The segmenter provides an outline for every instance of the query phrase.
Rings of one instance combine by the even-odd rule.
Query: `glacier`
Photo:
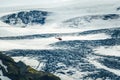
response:
[[[50,72],[58,76],[63,80],[120,80],[120,52],[120,11],[119,0],[103,0],[105,1],[97,0],[75,0],[77,1],[71,0],[66,1],[62,0],[59,4],[59,2],[51,3],[50,7],[47,6],[48,3],[44,4],[44,6],[39,5],[10,7],[0,8],[0,51],[12,57],[16,62],[21,61],[37,70],[43,71]],[[63,39],[60,41],[55,38],[57,36]],[[21,12],[23,16],[18,16]]]

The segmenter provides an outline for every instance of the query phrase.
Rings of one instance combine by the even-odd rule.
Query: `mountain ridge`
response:
[[[29,66],[26,66],[23,62],[19,61],[18,63],[14,62],[14,60],[8,56],[7,57],[4,53],[3,55],[0,51],[0,62],[1,60],[0,64],[1,62],[0,66],[1,70],[1,74],[0,79],[3,80],[6,78],[9,80],[59,80],[61,79],[57,77],[50,73],[39,71],[38,71],[34,69]]]
[[[27,27],[25,26],[37,24],[41,25],[45,24],[46,18],[48,16],[49,12],[45,11],[35,10],[30,10],[26,11],[22,11],[14,13],[9,14],[1,17],[0,20],[5,23],[10,25],[22,27]]]

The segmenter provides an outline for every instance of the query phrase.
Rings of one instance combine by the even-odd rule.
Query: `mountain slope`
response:
[[[4,55],[5,54],[0,53],[0,79],[3,80],[61,80],[59,78],[49,73],[46,73],[41,71],[37,71],[29,66],[27,66],[22,62],[21,61],[17,63],[15,62],[14,61],[14,60],[9,57]]]
[[[32,22],[28,23],[26,19],[29,15],[22,16],[23,21],[20,21],[26,25],[22,25],[22,27],[26,27],[22,29],[20,24],[16,25],[16,20],[14,25],[14,19],[10,18],[10,20],[8,20],[12,23],[8,26],[3,24],[1,24],[0,31],[0,50],[4,52],[6,54],[10,56],[17,62],[22,61],[26,64],[39,71],[43,71],[53,73],[53,74],[58,76],[63,80],[120,80],[120,25],[120,14],[119,6],[120,0],[103,0],[105,1],[97,0],[71,0],[66,3],[65,3],[60,6],[60,5],[56,3],[57,7],[51,8],[42,8],[42,10],[40,6],[34,6],[26,7],[28,6],[9,8],[5,8],[5,10],[0,10],[2,12],[0,16],[2,16],[6,14],[11,13],[11,15],[17,14],[20,12],[24,12],[29,14],[29,11],[38,10],[36,11],[41,11],[52,12],[52,14],[48,14],[45,18],[45,22],[44,24],[38,23],[37,24]],[[33,13],[37,16],[39,16],[39,14]],[[57,38],[61,38],[63,40],[58,40]],[[28,21],[33,21],[30,19],[28,19]],[[3,19],[1,20],[6,20],[7,18]],[[37,25],[39,24],[43,26],[41,26]],[[15,26],[19,26],[20,27],[15,27]],[[22,69],[23,73],[25,72]],[[9,15],[5,15],[8,17]],[[31,18],[31,14],[29,17]],[[48,7],[50,6],[45,6]],[[34,17],[33,15],[32,18]]]
[[[112,27],[117,26],[119,26],[120,25],[119,22],[120,18],[120,14],[97,14],[95,15],[87,15],[79,17],[74,17],[76,18],[69,19],[65,21],[63,21],[63,25],[67,27],[67,28],[71,27],[72,28],[81,28],[88,27],[86,28],[91,27],[97,27],[95,26],[100,27],[104,27],[108,26],[110,29],[111,25]]]
[[[32,10],[28,11],[23,11],[16,13],[14,13],[7,15],[1,17],[0,20],[4,22],[5,23],[9,24],[10,25],[18,26],[25,27],[29,25],[37,24],[41,25],[45,24],[46,17],[48,16],[48,12],[44,11],[35,10]]]

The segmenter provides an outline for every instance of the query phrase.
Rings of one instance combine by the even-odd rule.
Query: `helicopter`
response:
[[[62,41],[62,38],[61,37],[57,35],[57,36],[54,37],[60,41]]]

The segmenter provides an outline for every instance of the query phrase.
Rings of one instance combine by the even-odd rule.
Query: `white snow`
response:
[[[28,65],[37,70],[42,70],[42,66],[43,68],[45,64],[43,63],[45,62],[41,62],[39,61],[34,57],[27,57],[19,56],[17,57],[12,57],[15,61],[16,62],[22,61],[23,62],[27,65]]]
[[[69,76],[62,74],[57,75],[56,73],[57,77],[58,75],[61,79],[62,80],[75,80]]]
[[[68,24],[67,23],[65,24],[67,26],[66,28],[69,28],[72,25],[72,28],[79,28],[83,30],[95,30],[95,29],[115,28],[118,27],[120,24],[119,21],[120,19],[113,19],[113,20],[102,20],[102,19],[99,19],[99,20],[93,20],[89,23],[89,22],[83,21],[82,22],[80,21],[77,23],[78,25],[76,26],[76,25],[74,25],[73,23],[71,24],[71,23],[68,23]],[[101,14],[98,14],[101,15]],[[82,23],[82,24],[79,24]],[[76,21],[77,22],[77,21]],[[64,24],[63,25],[64,25]]]
[[[0,26],[2,27],[3,26],[7,26],[7,27],[11,26],[1,21],[0,22]],[[4,15],[5,15],[5,14],[4,13]]]
[[[16,57],[12,57],[16,63],[17,62],[22,61],[23,62],[27,65],[28,65],[37,70],[41,71],[42,69],[45,65],[45,63],[41,61],[39,61],[38,62],[37,57],[33,57],[27,56],[26,57],[22,56],[18,56]]]
[[[0,27],[0,37],[14,36],[30,35],[37,34],[43,34],[56,33],[67,33],[78,32],[82,32],[82,30],[78,29],[64,29],[54,28],[53,29],[54,25],[50,26],[39,26],[39,29],[36,25],[34,28],[34,26],[31,28],[22,28],[8,27]]]
[[[34,39],[28,40],[30,39],[22,40],[0,40],[0,45],[1,43],[0,48],[0,50],[4,50],[2,51],[6,50],[17,49],[31,49],[35,50],[40,49],[54,49],[48,45],[56,42],[58,41],[58,40],[54,38],[49,38],[47,39]]]
[[[71,68],[70,67],[65,70],[57,70],[55,73],[55,75],[59,76],[61,79],[62,80],[76,80],[80,78],[81,76],[82,78],[82,72],[75,70],[77,69]],[[68,71],[73,71],[76,72],[72,75],[67,74]],[[66,74],[57,73],[59,72],[64,72]]]
[[[14,49],[19,49],[20,47],[25,48],[25,46],[15,44],[8,42],[0,40],[0,45],[1,43],[0,47],[1,49],[0,50],[3,51]]]
[[[80,36],[65,36],[61,37],[64,38],[62,39],[66,41],[69,40],[97,40],[104,39],[111,38],[111,37],[103,33],[99,33],[101,34],[92,34]]]
[[[72,0],[53,0],[49,1],[50,0],[43,0],[45,1],[41,0],[34,0],[36,1],[28,0],[24,1],[24,0],[19,1],[13,0],[9,1],[5,0],[0,3],[0,8],[7,7],[14,7],[18,6],[16,7],[21,6],[27,5],[25,6],[39,5],[39,7],[43,7],[41,8],[46,7],[46,8],[57,6],[59,5],[60,6],[63,4],[67,4],[70,3],[68,2]],[[32,4],[27,4],[30,3]],[[67,3],[65,3],[65,2],[66,2]],[[9,4],[8,5],[8,3],[9,3]],[[15,3],[17,4],[14,4]],[[48,6],[49,4],[49,7]]]
[[[2,70],[0,70],[0,79],[3,80],[12,80],[8,78],[9,77],[4,76]],[[1,66],[6,70],[4,71],[8,72],[7,68],[8,67],[4,65],[1,59],[0,62],[0,66]]]
[[[0,64],[6,71],[7,72],[8,72],[7,67],[8,66],[5,66],[2,62],[2,60],[0,60]]]
[[[120,46],[116,46],[118,45],[114,46],[106,46],[102,47],[104,46],[96,48],[95,47],[94,52],[97,54],[109,56],[113,56],[120,57]]]
[[[34,39],[30,39],[16,40],[0,40],[0,45],[1,43],[0,48],[0,50],[4,50],[19,49],[35,49],[33,50],[37,49],[35,50],[40,49],[54,49],[54,47],[51,47],[50,44],[53,44],[60,41],[58,40],[54,37],[50,37],[52,38],[48,38]],[[104,39],[111,38],[111,37],[103,33],[101,33],[99,34],[88,35],[82,36],[64,36],[60,37],[64,40],[61,41],[77,40],[95,40]]]
[[[60,69],[55,72],[55,75],[59,76],[61,79],[62,80],[82,80],[83,76],[87,75],[91,73],[95,73],[93,72],[83,72],[79,70],[75,69],[77,68],[70,67],[66,67],[64,64],[60,63],[58,63],[63,65],[57,65],[60,66],[64,66],[65,68],[64,69]],[[73,75],[67,74],[69,73],[66,73],[70,71],[73,72]],[[62,74],[58,72],[64,72],[66,74]]]
[[[102,69],[104,69],[110,72],[112,72],[112,73],[117,75],[120,76],[120,70],[119,69],[115,69],[109,68],[103,65],[97,61],[93,58],[90,58],[87,60],[97,68]]]
[[[1,69],[0,72],[0,79],[3,80],[12,80],[8,78],[9,77],[3,76],[3,73]]]
[[[5,0],[0,3],[0,16],[1,16],[5,15],[24,10],[45,10],[49,12],[54,12],[47,18],[46,22],[47,24],[43,26],[36,25],[34,26],[27,26],[26,28],[22,28],[8,25],[2,22],[0,22],[0,37],[20,36],[30,35],[39,34],[46,34],[57,33],[55,34],[68,33],[82,32],[84,31],[102,29],[111,28],[115,28],[120,26],[120,19],[112,20],[105,20],[107,21],[99,20],[94,20],[90,23],[88,23],[82,22],[86,25],[85,26],[81,26],[81,24],[79,28],[69,28],[65,25],[61,25],[62,22],[71,18],[84,16],[93,15],[98,15],[111,14],[115,13],[116,14],[120,14],[120,11],[116,11],[116,8],[120,7],[120,0],[103,0],[105,1],[97,0],[69,0],[71,1],[65,0],[51,0],[53,1],[45,0],[41,2],[43,3],[37,3],[42,0],[33,1],[35,2],[31,5],[29,5],[28,0],[24,1],[26,0],[17,1],[17,3],[15,4],[16,0],[8,1]],[[56,37],[52,37],[50,38],[31,39],[11,40],[0,40],[0,51],[3,51],[15,49],[31,49],[35,50],[40,49],[54,49],[54,47],[51,47],[50,44],[53,44],[60,41],[54,38]],[[63,74],[59,74],[56,72],[55,74],[61,78],[63,80],[80,80],[80,78],[84,75],[86,75],[90,73],[88,72],[82,72],[72,67],[67,67],[67,69],[65,70],[58,70],[58,72],[61,71],[65,73],[65,75]],[[111,38],[111,37],[103,33],[98,33],[100,34],[94,34],[81,36],[73,35],[66,36],[62,36],[60,37],[64,40],[62,41],[77,40],[95,40],[106,39]],[[107,46],[103,47],[104,46],[93,49],[97,55],[98,54],[110,56],[120,56],[120,46]],[[21,61],[22,61],[26,64],[29,65],[35,69],[40,70],[41,70],[42,67],[44,67],[45,63],[41,61],[39,61],[35,58],[31,57],[24,57],[20,56],[18,57],[13,57],[13,58],[16,62]],[[117,75],[120,76],[120,70],[112,69],[107,67],[95,60],[95,58],[91,58],[87,60],[96,67],[102,69],[104,69]],[[3,75],[2,71],[0,69],[0,79],[5,80],[11,80]],[[67,74],[68,70],[69,72],[70,70],[75,71],[75,75],[74,73],[72,76]],[[66,66],[62,63],[60,63],[56,65],[59,66]],[[0,65],[7,69],[7,67],[0,62]],[[48,7],[48,5],[50,1],[50,5]],[[34,2],[31,0],[30,0],[30,1]],[[25,4],[20,4],[23,3]],[[102,79],[97,79],[100,80]]]

